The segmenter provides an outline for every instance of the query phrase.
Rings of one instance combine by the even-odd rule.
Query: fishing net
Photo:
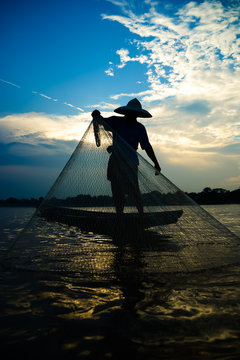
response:
[[[90,124],[83,137],[51,189],[24,230],[20,234],[9,250],[4,260],[5,264],[12,267],[33,270],[76,273],[84,279],[114,278],[119,267],[128,264],[138,263],[138,271],[147,274],[174,273],[187,273],[237,263],[239,259],[239,238],[188,197],[161,173],[157,174],[154,168],[144,157],[137,153],[103,121],[100,123],[94,119]],[[121,212],[124,201],[124,213]]]

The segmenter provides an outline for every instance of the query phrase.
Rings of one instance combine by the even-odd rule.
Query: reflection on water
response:
[[[238,204],[232,204],[228,205],[206,205],[202,207],[205,209],[212,215],[221,222],[239,237],[240,237],[240,221],[239,223],[240,215],[240,205]]]
[[[198,359],[230,359],[239,356],[239,325],[240,321],[239,304],[239,269],[233,268],[216,273],[201,274],[182,277],[180,274],[174,277],[143,279],[137,274],[137,267],[142,268],[143,264],[138,262],[136,254],[132,254],[136,261],[134,269],[130,258],[124,260],[124,267],[118,270],[118,277],[116,281],[103,283],[84,283],[76,277],[66,277],[47,274],[14,273],[4,273],[4,278],[0,280],[3,285],[1,292],[1,335],[8,353],[15,350],[34,355],[49,356],[74,356],[87,359],[120,359],[128,354],[137,359],[153,358],[160,359],[184,359],[188,356]],[[131,263],[130,269],[127,263]]]
[[[38,272],[9,270],[3,269],[0,275],[1,288],[0,293],[2,351],[7,350],[10,357],[15,351],[30,358],[45,357],[92,359],[122,359],[127,356],[138,359],[236,359],[240,356],[239,343],[240,323],[239,267],[235,265],[201,272],[186,273],[180,272],[175,273],[154,271],[156,265],[168,258],[171,263],[173,257],[181,251],[180,245],[172,242],[171,239],[162,237],[160,243],[158,235],[151,234],[148,238],[148,244],[129,241],[127,237],[120,243],[118,238],[111,239],[102,235],[94,236],[87,234],[81,244],[81,251],[79,255],[75,229],[59,224],[57,237],[50,233],[49,242],[57,244],[51,257],[46,249],[49,244],[46,237],[39,233],[41,256],[45,254],[52,267],[57,258],[57,268],[65,265],[64,252],[70,252],[76,271],[76,265],[85,267],[85,273],[53,273],[48,271]],[[42,259],[36,257],[33,261],[41,264]],[[5,242],[10,233],[5,233]],[[66,235],[69,241],[66,246]]]
[[[59,222],[52,220],[48,220],[39,216],[34,217],[7,254],[5,264],[12,267],[37,271],[46,271],[78,274],[79,278],[97,281],[110,280],[116,278],[116,261],[118,257],[119,249],[124,248],[124,253],[131,257],[131,252],[136,252],[140,261],[144,264],[137,272],[143,271],[145,276],[154,274],[188,272],[200,271],[216,267],[238,263],[240,253],[238,239],[219,223],[205,212],[201,212],[197,206],[182,206],[183,215],[175,222],[153,227],[149,230],[134,226],[128,227],[118,225],[117,218],[112,219],[113,231],[109,232],[101,231],[97,234],[90,231],[85,231],[79,226],[70,226],[63,221]],[[171,213],[179,208],[171,206]],[[94,219],[90,221],[94,224]]]

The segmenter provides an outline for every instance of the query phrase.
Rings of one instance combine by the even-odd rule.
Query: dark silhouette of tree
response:
[[[232,191],[221,188],[210,189],[210,187],[206,187],[199,193],[194,192],[186,193],[190,198],[199,204],[205,205],[209,204],[240,204],[240,188]],[[51,202],[51,206],[74,206],[78,207],[85,206],[113,206],[113,201],[111,196],[93,196],[82,194],[80,194],[75,197],[71,197],[64,199],[59,199],[53,198],[48,201]],[[163,205],[186,204],[186,200],[182,191],[177,191],[174,193],[163,194],[157,191],[141,195],[145,206]],[[42,196],[38,199],[30,198],[32,199],[19,199],[12,197],[5,200],[0,200],[0,206],[4,207],[17,206],[23,206],[38,207],[44,198]],[[131,198],[127,198],[125,203],[131,207],[132,203]]]
[[[192,193],[186,193],[187,195],[199,204],[203,204],[201,205],[208,204],[239,204],[240,202],[240,189],[235,190],[231,191],[221,188],[210,189],[212,188],[208,187],[207,187],[202,190],[202,192],[196,193],[190,192]]]

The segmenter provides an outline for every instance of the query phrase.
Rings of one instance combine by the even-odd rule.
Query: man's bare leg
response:
[[[111,186],[113,198],[116,210],[117,215],[122,215],[124,210],[124,194],[121,188],[117,182],[113,181],[111,181]]]

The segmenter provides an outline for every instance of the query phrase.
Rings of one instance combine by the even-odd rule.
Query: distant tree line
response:
[[[216,204],[240,204],[240,188],[232,191],[227,190],[222,188],[218,188],[212,189],[209,187],[205,187],[202,192],[196,193],[195,192],[187,193],[186,194],[196,202],[199,204],[205,205]]]
[[[190,198],[199,204],[203,205],[218,204],[240,204],[240,188],[236,190],[231,191],[220,188],[211,189],[210,187],[206,187],[201,192],[197,193],[193,192],[185,193]],[[59,199],[53,198],[48,200],[51,206],[73,206],[77,207],[84,206],[113,206],[113,201],[111,196],[94,196],[81,194],[75,197],[69,197],[65,199]],[[180,204],[184,205],[190,203],[182,191],[178,191],[171,193],[163,194],[157,191],[153,191],[153,192],[141,195],[145,206],[150,206],[164,204],[169,205]],[[14,206],[23,206],[38,207],[43,200],[43,196],[38,199],[30,198],[32,199],[17,199],[12,197],[5,200],[0,200],[0,206],[5,207]],[[126,205],[133,205],[131,198],[126,198]]]

